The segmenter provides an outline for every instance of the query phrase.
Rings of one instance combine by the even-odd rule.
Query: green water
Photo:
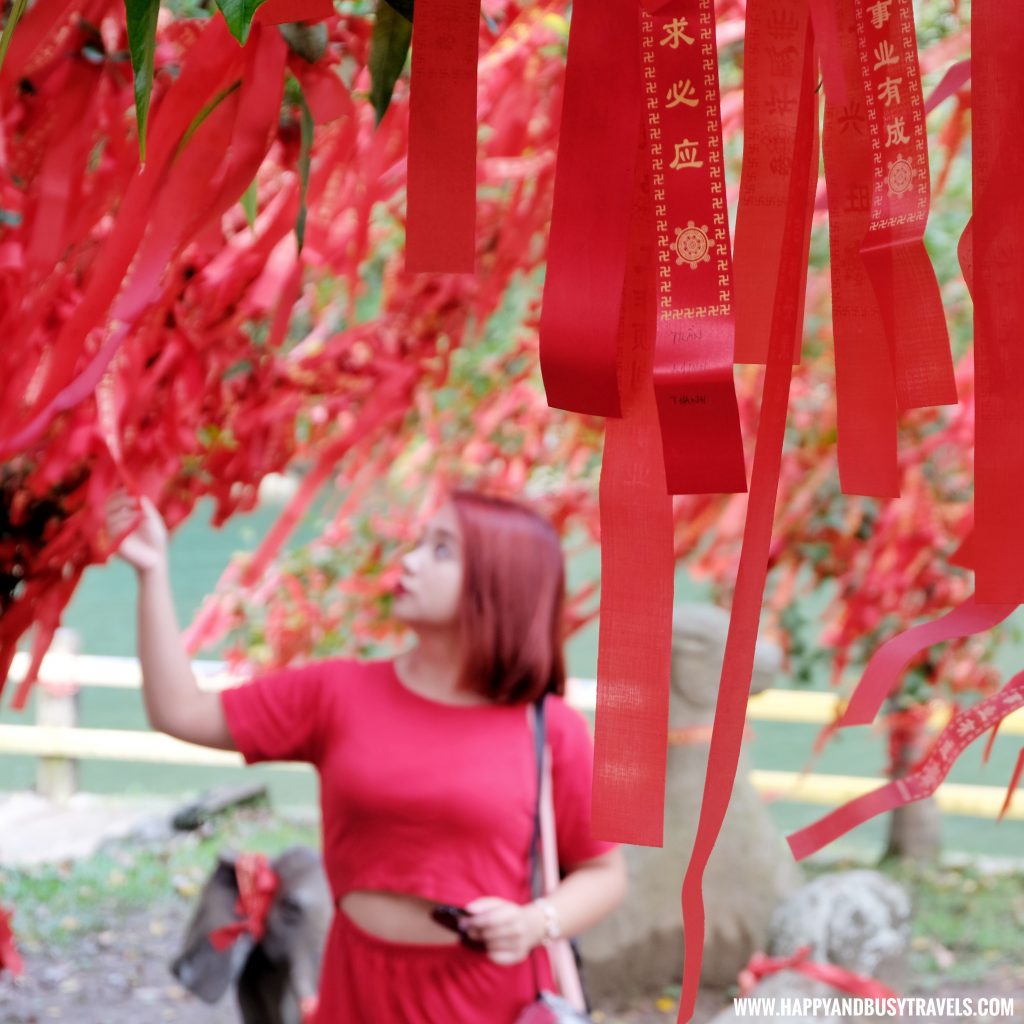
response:
[[[316,780],[311,772],[268,768],[213,769],[87,761],[80,764],[79,787],[87,791],[131,795],[154,794],[192,794],[215,783],[253,777],[265,780],[278,806],[307,805],[317,800]],[[172,537],[170,556],[175,603],[181,625],[190,621],[204,595],[211,591],[234,552],[252,550],[280,512],[280,504],[267,504],[248,516],[237,517],[217,531],[208,525],[208,515],[196,515]],[[135,584],[132,570],[117,560],[88,571],[65,617],[65,624],[78,632],[83,653],[132,656],[135,649]],[[797,772],[806,767],[818,727],[755,721],[748,751],[753,767]],[[943,822],[946,849],[1003,856],[1024,855],[1024,823],[947,816]],[[886,762],[883,738],[867,729],[855,729],[836,736],[813,766],[815,772],[856,775],[877,775]],[[81,693],[80,721],[82,726],[133,729],[147,728],[139,692],[88,688]],[[1020,743],[1013,737],[998,737],[988,766],[981,764],[981,742],[967,751],[954,768],[949,781],[1001,786],[1009,779]],[[597,622],[574,636],[566,648],[570,674],[588,679],[596,676]],[[833,848],[833,852],[879,853],[883,844],[883,821],[864,824]],[[0,756],[0,790],[29,788],[34,784],[35,760]],[[779,801],[769,805],[778,826],[785,831],[804,826],[828,809]],[[587,550],[569,564],[570,585],[597,575],[600,566],[597,550]],[[684,600],[699,599],[703,591],[681,571],[677,574],[677,595]],[[33,707],[25,715],[0,710],[0,722],[23,723],[34,719]],[[317,535],[317,522],[310,520],[301,525],[294,538],[298,543]],[[1008,669],[1022,660],[1019,651],[1007,651],[1001,660]]]

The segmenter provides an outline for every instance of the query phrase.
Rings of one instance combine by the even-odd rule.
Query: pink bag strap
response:
[[[553,798],[553,782],[551,749],[545,740],[540,775],[539,809],[540,817],[540,852],[542,871],[542,891],[545,896],[551,896],[559,886],[560,878],[557,845],[557,837]],[[585,1013],[587,1009],[574,953],[567,938],[546,941],[544,945],[547,951],[559,993],[579,1012]],[[537,728],[536,705],[531,704],[527,710],[531,729],[535,733]]]

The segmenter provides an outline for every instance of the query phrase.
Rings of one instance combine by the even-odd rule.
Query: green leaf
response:
[[[414,0],[382,0],[384,2],[403,17],[410,22],[413,22]]]
[[[153,84],[156,31],[160,0],[125,0],[129,48],[134,78],[134,91],[140,155],[140,161],[144,162],[146,157],[147,121]]]
[[[198,128],[221,102],[241,87],[241,81],[237,80],[222,90],[209,101],[198,113],[184,134],[178,148],[179,152],[187,143]]]
[[[27,0],[15,0],[9,14],[0,39],[0,69],[2,69],[5,58],[14,30],[27,6]]]
[[[265,0],[216,0],[217,6],[221,11],[232,34],[243,46],[248,38],[255,13]]]
[[[300,131],[300,151],[298,165],[300,180],[300,208],[295,228],[299,251],[302,252],[307,216],[307,199],[311,162],[314,128],[313,117],[299,80],[289,71],[286,87],[286,98],[300,107],[301,114]]]
[[[248,226],[250,230],[254,232],[255,228],[255,222],[258,209],[258,187],[256,178],[255,177],[241,197],[241,204],[245,213]]]
[[[376,113],[376,120],[379,125],[389,105],[395,84],[403,71],[409,51],[412,34],[412,22],[397,12],[388,0],[379,0],[370,44],[369,65],[371,80],[370,98]]]

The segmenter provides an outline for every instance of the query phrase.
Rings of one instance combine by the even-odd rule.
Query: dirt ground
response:
[[[56,1020],[74,1024],[237,1024],[238,1018],[230,995],[217,1006],[207,1006],[176,984],[168,969],[186,923],[188,908],[180,902],[166,904],[152,914],[137,913],[124,916],[109,930],[81,938],[58,955],[51,950],[22,948],[27,973],[15,982],[5,975],[0,982],[0,1024],[42,1024]],[[1019,1019],[1024,1016],[1024,970],[1002,971],[979,983],[941,985],[927,995],[987,996],[1015,996]],[[621,1014],[596,1010],[594,1019],[605,1024],[663,1024],[676,1021],[676,1008],[646,1003]],[[695,1024],[704,1024],[723,1006],[717,993],[706,993],[698,1006]],[[920,1022],[942,1021],[948,1018],[922,1017]],[[916,1018],[903,1018],[907,1024]]]
[[[125,915],[107,930],[80,939],[57,955],[53,951],[21,946],[26,972],[15,982],[8,974],[0,978],[0,1024],[44,1024],[51,1021],[86,1024],[237,1024],[238,1018],[231,994],[214,1007],[206,1005],[178,985],[168,969],[186,925],[189,909],[180,902],[167,903],[152,913]],[[595,1018],[605,1024],[664,1024],[675,1019],[675,1013],[647,1004],[625,1013],[595,1013]],[[697,1024],[707,1019],[720,1007],[717,998],[711,995],[703,1002]]]

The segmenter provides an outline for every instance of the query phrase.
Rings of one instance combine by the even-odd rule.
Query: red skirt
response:
[[[511,1024],[536,997],[536,982],[530,958],[513,965],[500,965],[461,944],[439,945],[396,942],[367,933],[340,910],[335,914],[324,956],[316,1024]],[[539,948],[532,955],[542,987],[552,987],[550,964],[545,951]]]

